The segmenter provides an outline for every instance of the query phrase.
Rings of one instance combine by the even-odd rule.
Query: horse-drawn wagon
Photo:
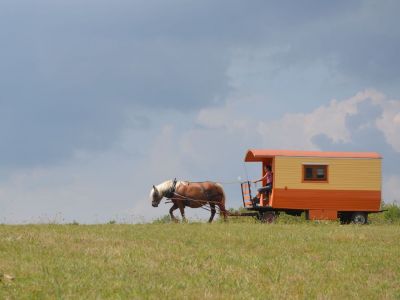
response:
[[[382,157],[376,152],[333,152],[311,151],[261,150],[252,149],[247,151],[244,162],[258,162],[262,164],[263,168],[267,165],[272,167],[273,185],[271,191],[256,198],[250,181],[242,182],[241,187],[244,207],[266,222],[273,222],[280,211],[292,215],[300,215],[305,212],[307,220],[335,220],[339,218],[342,223],[352,222],[362,224],[367,222],[368,214],[380,212],[381,194],[381,163]]]

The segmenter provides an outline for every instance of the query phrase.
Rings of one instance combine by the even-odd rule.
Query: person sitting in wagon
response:
[[[273,182],[272,169],[270,165],[265,165],[264,168],[265,175],[261,178],[260,179],[253,182],[254,183],[266,181],[266,185],[258,189],[258,194],[255,198],[254,200],[260,201],[261,194],[269,195],[272,189]]]

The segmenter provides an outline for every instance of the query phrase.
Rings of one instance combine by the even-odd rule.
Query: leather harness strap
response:
[[[171,187],[165,195],[166,198],[170,198],[170,199],[174,196],[176,188],[177,181],[176,178],[175,178]]]
[[[205,199],[193,199],[180,194],[176,192],[176,186],[177,182],[176,178],[175,178],[171,187],[167,192],[165,195],[165,197],[170,199],[174,198],[175,200],[180,201],[182,202],[184,206],[189,206],[190,202],[202,202],[211,204],[218,203],[218,201],[213,201],[216,197],[221,196],[223,196],[219,193],[213,194],[207,191],[206,191],[204,187],[200,185],[200,187]],[[190,185],[190,182],[188,182],[188,185]]]

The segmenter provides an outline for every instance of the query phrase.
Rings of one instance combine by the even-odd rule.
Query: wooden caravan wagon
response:
[[[293,215],[299,215],[305,211],[307,219],[316,220],[335,220],[339,217],[342,223],[352,222],[363,224],[367,222],[368,213],[379,212],[381,201],[381,163],[382,157],[376,152],[333,152],[311,151],[261,150],[252,149],[247,151],[244,162],[260,162],[263,166],[268,165],[272,166],[273,178],[273,187],[271,192],[258,198],[253,197],[258,193],[249,182],[242,182],[242,189],[243,203],[246,209],[258,211],[258,215],[263,221],[272,222],[280,211]]]

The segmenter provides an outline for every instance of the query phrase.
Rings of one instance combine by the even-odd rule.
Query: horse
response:
[[[183,220],[186,221],[184,209],[185,207],[198,208],[208,204],[210,207],[211,215],[208,222],[211,223],[216,212],[216,206],[218,206],[220,211],[226,221],[227,216],[227,212],[225,208],[225,194],[222,185],[218,183],[209,181],[201,182],[178,181],[174,180],[168,180],[158,185],[153,187],[150,193],[150,198],[152,201],[152,206],[157,208],[163,197],[169,198],[173,204],[169,211],[172,220],[177,221],[173,213],[173,211],[179,208]]]

